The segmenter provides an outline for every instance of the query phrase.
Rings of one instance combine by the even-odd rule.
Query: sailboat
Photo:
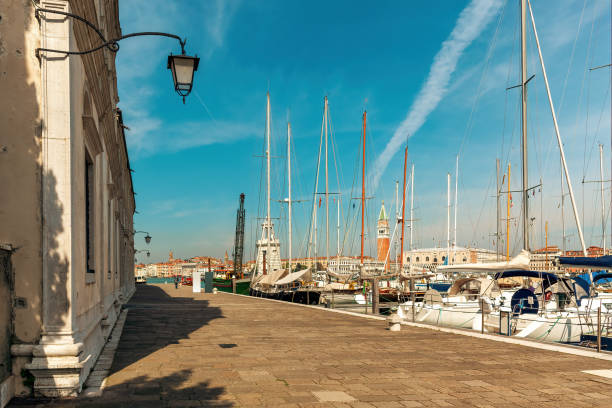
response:
[[[485,272],[483,277],[466,277],[455,282],[445,297],[434,291],[427,293],[414,320],[477,330],[498,332],[519,337],[558,342],[580,342],[583,324],[593,320],[592,312],[586,308],[580,298],[588,294],[588,289],[577,279],[571,279],[547,273],[520,268],[513,269],[508,261],[508,266],[498,265],[503,270],[495,270],[492,265],[474,265],[473,272]],[[521,78],[522,104],[521,108],[522,130],[522,188],[523,204],[522,208],[523,248],[529,250],[529,218],[528,195],[527,130],[526,112],[527,108],[527,93],[526,30],[526,16],[528,7],[549,102],[564,173],[574,213],[575,221],[583,251],[586,257],[586,250],[562,143],[531,5],[529,0],[519,0],[521,8]],[[407,312],[400,307],[400,314]],[[470,265],[462,265],[466,270]],[[417,305],[410,311],[415,312]],[[506,291],[502,286],[503,282],[506,286]]]
[[[270,139],[271,135],[270,128],[270,96],[268,91],[267,95],[266,116],[266,149],[265,153],[266,163],[266,190],[267,194],[266,209],[266,216],[262,224],[261,236],[256,245],[257,255],[255,271],[252,275],[249,293],[254,296],[273,297],[278,292],[274,284],[288,272],[281,267],[280,248],[280,240],[275,236],[274,227],[271,216],[270,163]]]

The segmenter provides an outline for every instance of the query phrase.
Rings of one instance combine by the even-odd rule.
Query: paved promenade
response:
[[[513,407],[612,407],[612,379],[586,374],[581,370],[612,369],[612,362],[406,326],[399,332],[386,331],[384,322],[281,303],[227,294],[191,294],[191,287],[175,290],[172,285],[141,286],[129,304],[128,317],[102,398],[55,401],[49,406],[126,407],[257,407]]]

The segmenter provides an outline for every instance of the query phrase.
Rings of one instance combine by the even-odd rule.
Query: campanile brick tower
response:
[[[390,243],[390,239],[388,219],[385,209],[383,200],[379,216],[377,223],[377,260],[384,262],[387,256],[389,249]],[[386,270],[390,268],[390,262],[387,262]]]

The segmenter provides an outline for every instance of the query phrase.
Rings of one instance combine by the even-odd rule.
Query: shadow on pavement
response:
[[[187,407],[198,406],[221,408],[228,408],[233,406],[232,401],[218,400],[224,392],[224,387],[210,387],[208,382],[193,383],[189,380],[191,376],[191,370],[182,370],[164,377],[154,379],[144,375],[131,379],[129,383],[115,385],[105,388],[102,397],[61,399],[17,399],[12,402],[11,407],[49,407],[58,408],[87,407],[91,408],[95,407],[104,408],[118,407],[124,408],[183,406]]]
[[[190,334],[204,326],[214,319],[223,318],[220,308],[210,306],[208,300],[185,297],[175,297],[171,296],[159,286],[147,285],[139,285],[133,297],[125,307],[129,310],[126,321],[110,372],[111,375],[161,349],[173,344],[179,344],[180,340],[187,339]],[[170,285],[165,285],[170,292],[176,290]],[[186,293],[179,289],[181,293]]]
[[[176,372],[161,376],[155,376],[159,367],[163,366],[166,371],[173,368],[174,351],[162,351],[162,354],[151,355],[171,345],[175,345],[215,319],[223,318],[220,308],[210,306],[208,300],[189,297],[172,297],[167,293],[187,294],[185,288],[176,290],[172,285],[164,285],[164,288],[156,285],[139,285],[134,295],[125,308],[129,309],[127,318],[102,397],[61,399],[14,399],[9,406],[94,407],[164,407],[179,400],[188,400],[182,406],[194,406],[229,407],[233,404],[229,401],[218,400],[224,392],[224,387],[210,387],[208,382],[195,382],[192,376],[192,370],[177,368]]]

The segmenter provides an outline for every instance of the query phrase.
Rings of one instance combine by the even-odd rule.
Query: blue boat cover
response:
[[[604,280],[604,282],[608,282],[612,280],[612,273],[598,273],[593,279],[594,282],[597,282],[601,280]]]
[[[555,274],[551,273],[535,271],[527,270],[517,270],[515,271],[505,271],[496,273],[494,279],[517,277],[523,277],[538,278],[543,280],[542,284],[544,289],[554,284],[560,280]]]
[[[559,263],[562,265],[580,266],[592,268],[594,269],[599,268],[608,269],[612,269],[612,254],[607,256],[593,257],[559,257]]]

